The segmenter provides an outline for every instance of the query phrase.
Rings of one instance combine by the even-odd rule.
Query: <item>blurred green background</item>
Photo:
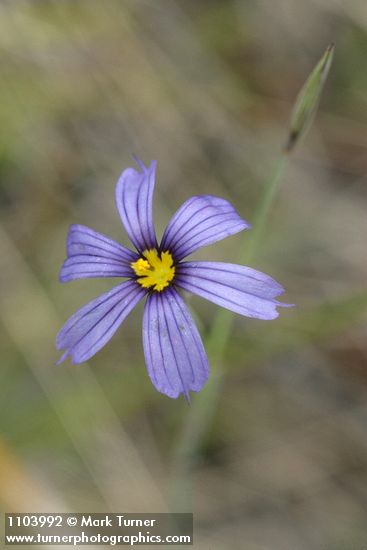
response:
[[[3,0],[0,4],[0,310],[1,332],[0,500],[2,511],[142,511],[193,510],[195,517],[195,547],[204,549],[289,550],[361,550],[367,546],[367,434],[366,263],[367,79],[367,9],[364,1],[314,0],[310,2],[250,0],[109,0],[105,2],[94,0]],[[127,239],[114,206],[114,185],[122,169],[133,164],[132,152],[147,162],[158,159],[155,216],[159,236],[174,210],[192,194],[217,194],[233,202],[243,218],[253,223],[253,213],[287,135],[287,125],[294,100],[305,79],[331,40],[337,43],[334,61],[314,126],[291,158],[262,243],[251,265],[276,277],[287,289],[285,301],[297,303],[297,308],[282,311],[279,319],[270,323],[236,317],[225,357],[226,378],[214,414],[188,464],[182,464],[178,451],[190,408],[183,399],[171,400],[155,392],[146,373],[141,342],[141,307],[132,314],[107,346],[87,364],[54,366],[59,356],[54,347],[55,333],[76,309],[117,282],[88,280],[61,286],[57,275],[65,254],[65,239],[69,223],[84,223],[126,245]],[[197,258],[237,262],[250,233],[237,235],[197,253]],[[187,296],[205,339],[217,306]],[[184,475],[190,496],[183,499],[176,479]]]

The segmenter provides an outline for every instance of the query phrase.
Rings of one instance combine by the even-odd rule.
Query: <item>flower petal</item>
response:
[[[143,340],[145,356],[149,375],[156,389],[170,397],[175,398],[182,392],[188,400],[190,391],[199,392],[208,378],[209,370],[207,357],[199,334],[195,324],[184,302],[177,292],[172,287],[161,293],[155,292],[148,297],[145,307],[143,321]]]
[[[87,304],[76,312],[64,325],[57,336],[56,343],[57,350],[66,349],[65,353],[57,363],[61,363],[69,354],[72,358],[73,363],[82,363],[94,355],[107,343],[130,312],[146,293],[135,281],[125,281]]]
[[[138,259],[138,255],[114,241],[108,237],[82,225],[70,225],[67,241],[67,253],[68,257],[61,268],[60,275],[60,282],[66,282],[81,278],[104,277],[131,277],[135,275],[130,264]]]
[[[149,168],[145,167],[142,162],[138,160],[141,172],[131,168],[124,170],[117,183],[115,196],[116,200],[116,205],[122,221],[131,241],[139,252],[153,248],[157,248],[157,244],[153,222],[153,210],[152,206],[155,177],[156,162],[153,160]]]
[[[193,196],[184,203],[173,216],[166,229],[163,236],[161,246],[161,250],[169,250],[174,257],[177,262],[202,246],[206,246],[250,227],[250,225],[240,217],[232,205],[227,201],[221,198],[209,195]]]
[[[239,314],[250,317],[268,320],[276,318],[278,314],[276,306],[289,306],[273,299],[284,292],[283,287],[268,275],[245,266],[216,262],[184,262],[177,267],[177,273],[175,279],[175,283],[182,288]]]

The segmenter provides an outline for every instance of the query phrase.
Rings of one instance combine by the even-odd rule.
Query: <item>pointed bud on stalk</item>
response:
[[[298,95],[291,117],[288,139],[284,149],[286,153],[291,152],[301,137],[305,135],[311,124],[318,107],[322,91],[331,66],[334,50],[334,45],[332,42],[327,48],[324,54],[308,78]]]

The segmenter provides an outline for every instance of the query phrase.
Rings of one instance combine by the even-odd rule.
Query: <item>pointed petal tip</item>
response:
[[[182,262],[177,271],[175,282],[178,287],[198,295],[225,308],[247,317],[268,320],[275,319],[279,314],[276,307],[292,307],[275,299],[284,292],[284,288],[271,277],[261,272],[245,266],[220,262],[198,262]]]
[[[132,156],[135,161],[142,170],[147,170],[147,168],[139,157],[134,153],[133,152]]]
[[[280,302],[276,300],[274,300],[273,305],[273,309],[268,311],[265,315],[261,316],[261,317],[257,315],[253,317],[256,318],[267,321],[268,320],[272,320],[277,319],[280,315],[280,313],[277,308],[281,307],[284,308],[291,308],[296,307],[296,304],[291,304]]]
[[[160,389],[156,388],[161,393],[172,399],[177,399],[181,396],[183,396],[187,404],[190,405],[192,404],[191,399],[190,392],[199,393],[206,382],[203,385],[200,389],[194,389],[190,388],[189,390],[183,388],[181,391],[173,392],[169,388],[168,390],[164,389]]]
[[[277,309],[278,307],[291,308],[296,307],[296,304],[290,304],[277,301],[274,302],[275,307],[273,313],[273,315],[268,317],[264,317],[263,320],[271,320],[275,319],[279,317],[280,313]]]
[[[186,306],[176,290],[169,288],[163,296],[156,293],[149,296],[144,309],[143,324],[143,341],[144,351],[148,373],[154,386],[160,392],[176,400],[182,393],[187,402],[190,402],[190,391],[200,391],[207,380],[209,373],[208,360],[197,328]]]
[[[134,153],[133,152],[132,156],[135,161],[138,165],[141,170],[146,171],[153,169],[153,170],[156,168],[157,162],[156,160],[152,160],[149,166],[149,167],[145,165],[143,161],[141,160],[139,156]]]
[[[80,224],[78,224],[72,223],[74,224],[70,224],[68,229],[69,233],[73,231],[78,230],[83,227],[85,227]]]
[[[61,357],[56,361],[55,366],[58,366],[65,361],[68,356],[69,352],[67,351],[65,351]]]
[[[190,395],[189,391],[185,390],[182,392],[186,402],[189,405],[191,405]]]
[[[184,393],[184,397],[187,404],[190,405],[191,405],[191,402],[190,395],[191,394],[187,393],[188,394]]]
[[[64,264],[60,270],[58,277],[58,281],[63,284],[69,282],[70,282],[76,278],[71,275],[73,274],[66,274]]]

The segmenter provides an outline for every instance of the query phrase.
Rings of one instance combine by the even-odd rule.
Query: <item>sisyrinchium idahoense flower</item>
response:
[[[199,392],[208,379],[209,369],[208,360],[199,333],[188,309],[179,293],[181,289],[195,294],[241,315],[270,321],[278,316],[277,307],[287,305],[274,299],[285,291],[283,287],[270,276],[245,266],[218,262],[196,261],[183,261],[190,253],[250,227],[227,200],[209,195],[193,196],[182,205],[170,220],[161,241],[158,245],[153,222],[153,196],[156,162],[152,162],[148,169],[138,158],[140,172],[130,167],[123,171],[116,185],[115,200],[124,227],[136,251],[130,250],[104,235],[82,225],[71,225],[67,239],[67,258],[61,269],[59,281],[64,282],[83,278],[114,277],[127,279],[78,310],[64,325],[57,336],[57,349],[65,351],[58,363],[70,356],[74,364],[82,363],[97,353],[110,339],[131,311],[142,299],[146,298],[143,317],[143,346],[148,372],[155,389],[175,399],[182,393],[188,400],[190,391]]]

